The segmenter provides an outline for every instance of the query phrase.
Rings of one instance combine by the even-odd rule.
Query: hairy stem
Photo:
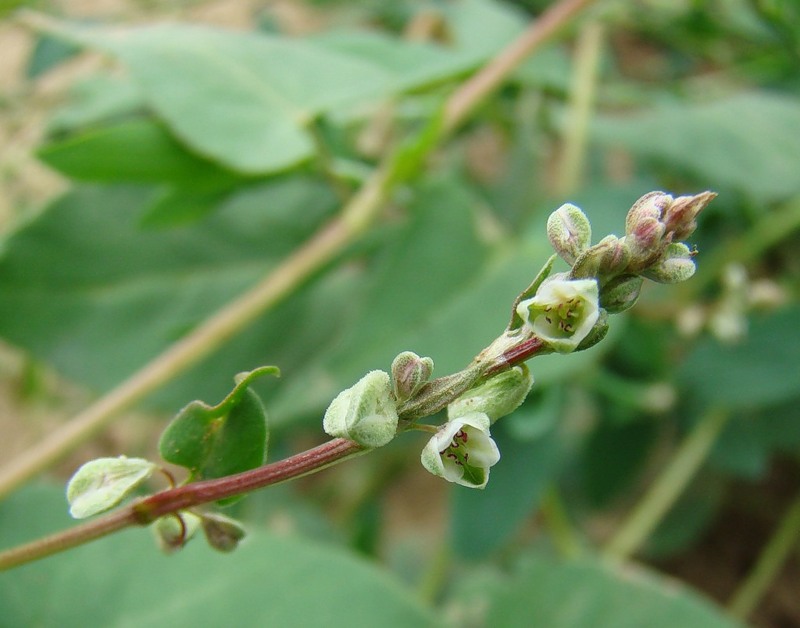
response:
[[[255,286],[224,307],[108,393],[37,444],[0,468],[0,499],[104,428],[116,415],[143,399],[216,350],[255,319],[284,299],[360,237],[378,217],[381,208],[394,186],[401,181],[396,172],[403,165],[390,155],[344,207],[340,215],[316,234]],[[553,5],[523,33],[484,67],[455,91],[445,104],[441,132],[436,139],[440,141],[463,122],[478,103],[495,90],[524,59],[548,40],[593,0],[563,0]],[[431,151],[437,142],[432,142],[425,150]]]
[[[625,560],[637,552],[679,497],[703,463],[730,415],[728,411],[720,409],[711,409],[697,424],[684,440],[670,462],[605,547],[604,554],[606,558],[616,561]]]
[[[798,495],[784,516],[778,528],[761,554],[755,566],[744,582],[739,587],[732,597],[728,607],[729,612],[738,619],[743,620],[755,609],[770,585],[775,579],[786,560],[800,538],[800,495]]]
[[[70,549],[134,525],[147,525],[162,516],[293,479],[321,470],[367,451],[355,442],[337,438],[311,449],[277,462],[265,465],[249,471],[217,479],[202,481],[163,491],[135,502],[109,514],[70,529],[0,553],[0,570],[5,570]]]

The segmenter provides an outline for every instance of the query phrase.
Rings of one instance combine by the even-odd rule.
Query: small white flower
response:
[[[490,468],[500,460],[500,453],[489,433],[490,419],[485,413],[476,412],[451,420],[442,426],[423,449],[421,457],[422,465],[431,473],[448,481],[472,488],[484,488],[488,481]]]
[[[595,279],[581,279],[571,280],[563,277],[555,276],[543,283],[534,297],[521,301],[517,307],[517,313],[531,330],[557,352],[566,353],[573,351],[589,333],[599,318],[599,289]]]

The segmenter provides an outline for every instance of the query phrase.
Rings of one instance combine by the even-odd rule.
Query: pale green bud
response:
[[[185,511],[158,518],[153,525],[153,530],[156,536],[160,549],[166,553],[171,553],[180,549],[193,537],[200,526],[201,522],[201,518],[192,512]]]
[[[631,258],[631,254],[627,245],[625,238],[621,239],[613,235],[609,235],[583,253],[575,263],[570,273],[570,277],[574,279],[611,277],[625,270]]]
[[[534,297],[521,301],[517,306],[517,313],[534,334],[546,342],[552,350],[562,353],[574,351],[592,329],[599,318],[599,291],[596,279],[569,279],[560,275],[555,275],[542,284]]]
[[[395,437],[398,421],[398,414],[392,394],[389,373],[377,370],[368,373],[352,387],[341,392],[332,402],[324,414],[323,430],[331,436],[349,439],[369,448],[380,447],[390,442]]]
[[[623,312],[631,307],[635,304],[639,297],[643,281],[641,277],[633,275],[622,275],[613,279],[603,286],[601,290],[600,303],[601,307],[605,309],[612,314]]]
[[[220,514],[216,513],[204,513],[202,516],[201,525],[207,541],[212,548],[222,552],[230,552],[237,548],[240,541],[245,537],[246,533],[244,528],[240,522]]]
[[[667,247],[659,260],[655,263],[643,271],[642,275],[654,281],[661,283],[676,283],[684,281],[690,278],[695,273],[695,264],[693,260],[693,254],[689,248],[683,243],[672,243]]]
[[[591,226],[587,217],[577,206],[567,203],[558,208],[549,216],[547,224],[547,232],[548,238],[555,251],[568,263],[572,264],[591,244]]]
[[[579,344],[577,350],[582,351],[590,348],[605,338],[609,330],[608,317],[609,316],[606,310],[601,308],[597,320],[592,328]]]
[[[145,459],[121,456],[117,458],[101,458],[87,462],[79,468],[69,481],[66,492],[67,499],[70,505],[70,515],[75,518],[84,518],[105,511],[119,504],[127,495],[151,476],[159,466]]]
[[[423,467],[431,473],[448,481],[472,488],[484,488],[488,481],[490,468],[500,460],[500,453],[489,432],[490,420],[488,416],[482,413],[473,413],[454,419],[441,426],[422,451],[421,460]]]
[[[486,414],[492,423],[502,417],[512,413],[525,399],[533,384],[533,377],[525,364],[511,368],[493,377],[482,384],[471,389],[447,406],[448,419],[452,419],[477,412]]]
[[[429,379],[432,373],[434,366],[433,360],[428,357],[421,357],[409,350],[398,355],[394,360],[391,367],[393,387],[396,400],[400,402],[412,398]]]

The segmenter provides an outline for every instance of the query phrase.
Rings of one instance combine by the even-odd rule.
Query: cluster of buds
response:
[[[682,241],[695,230],[697,214],[717,195],[710,192],[674,198],[662,192],[652,192],[640,198],[628,212],[625,236],[606,236],[593,246],[590,221],[578,207],[567,203],[551,214],[547,226],[548,237],[557,254],[571,266],[568,272],[551,274],[555,256],[548,261],[531,285],[515,300],[510,323],[504,333],[475,358],[467,370],[432,381],[433,361],[410,352],[401,353],[393,362],[391,374],[375,370],[335,398],[325,415],[324,428],[329,434],[354,440],[366,448],[384,446],[401,430],[414,426],[415,421],[447,407],[448,421],[437,428],[422,425],[435,433],[423,450],[420,461],[428,471],[447,480],[471,488],[485,488],[491,467],[500,460],[500,453],[490,434],[490,425],[522,404],[534,381],[523,361],[537,353],[567,353],[588,348],[603,338],[608,328],[608,315],[628,309],[637,301],[644,278],[664,283],[682,282],[694,274],[693,252]]]
[[[592,247],[590,221],[579,208],[566,203],[550,215],[547,226],[548,237],[557,254],[571,266],[570,272],[539,279],[519,299],[516,306],[516,320],[544,342],[551,351],[568,352],[589,346],[587,341],[600,339],[607,315],[624,311],[636,303],[644,278],[663,283],[677,283],[690,278],[695,272],[694,253],[682,240],[691,235],[696,227],[696,217],[717,194],[709,192],[675,198],[663,192],[651,192],[637,200],[627,214],[625,236],[608,235]]]

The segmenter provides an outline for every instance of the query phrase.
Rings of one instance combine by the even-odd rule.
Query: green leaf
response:
[[[490,608],[486,624],[498,628],[586,628],[632,628],[644,626],[651,628],[731,628],[738,625],[710,603],[692,591],[642,568],[629,565],[614,567],[586,559],[572,562],[557,562],[537,556],[523,574],[511,581],[495,595]]]
[[[139,214],[154,200],[151,190],[131,187],[82,187],[71,191],[6,239],[0,265],[0,335],[74,379],[99,392],[116,385],[228,301],[258,281],[270,268],[310,235],[337,205],[329,189],[310,178],[293,176],[242,188],[205,219],[177,229],[143,231],[138,228]],[[221,398],[230,390],[230,375],[268,361],[291,370],[332,340],[351,299],[354,274],[345,272],[321,279],[281,305],[158,396],[158,403],[173,410],[196,398]],[[309,308],[308,301],[324,297],[328,309]]]
[[[185,225],[200,219],[221,205],[224,200],[235,192],[226,187],[221,188],[213,187],[209,189],[190,187],[169,187],[150,205],[141,217],[140,225],[145,228],[161,229]]]
[[[170,626],[176,628],[199,626],[273,626],[305,628],[340,626],[382,626],[388,628],[422,627],[438,625],[431,612],[408,590],[372,562],[362,561],[343,551],[305,538],[271,534],[250,525],[244,550],[227,557],[195,541],[179,553],[165,557],[156,548],[149,530],[130,530],[0,575],[0,606],[3,610],[2,623],[9,626],[58,626],[62,628],[82,628],[88,626]],[[0,537],[5,545],[20,542],[69,524],[67,516],[57,514],[64,497],[60,489],[38,487],[18,492],[0,504]]]
[[[152,475],[157,465],[145,459],[121,456],[117,458],[99,458],[83,464],[69,480],[66,493],[71,516],[75,518],[85,518],[112,508],[118,504],[132,491]]]
[[[55,111],[47,124],[48,132],[52,135],[72,133],[94,125],[101,126],[128,116],[136,115],[144,109],[146,104],[141,91],[130,79],[117,76],[99,75],[78,82],[70,89],[70,99]]]
[[[180,140],[197,152],[245,174],[267,173],[292,167],[316,154],[314,144],[306,128],[315,117],[370,100],[382,99],[439,79],[453,77],[488,58],[521,30],[522,20],[496,3],[466,0],[449,10],[448,21],[455,45],[449,50],[384,38],[355,36],[331,41],[298,40],[262,33],[237,33],[196,26],[164,24],[137,28],[90,28],[40,19],[46,31],[75,43],[111,54],[126,66],[140,88],[149,106]]]
[[[98,127],[94,127],[65,139],[51,141],[38,150],[38,155],[45,163],[71,177],[85,181],[153,183],[167,182],[205,188],[211,185],[229,184],[236,180],[236,175],[223,170],[207,160],[194,156],[185,150],[165,129],[162,125],[150,118],[142,116]]]
[[[314,154],[314,143],[304,128],[318,114],[334,107],[361,101],[386,91],[388,76],[369,62],[323,50],[304,42],[265,34],[237,33],[190,25],[162,25],[111,30],[52,23],[52,31],[72,41],[107,52],[125,64],[140,87],[149,105],[181,140],[198,152],[244,173],[263,173],[291,167]]]
[[[255,379],[264,375],[280,375],[277,367],[261,367],[248,373],[240,373],[235,377],[236,385],[227,397],[216,406],[210,406],[200,401],[193,401],[181,410],[163,432],[159,444],[159,451],[164,460],[190,469],[192,480],[216,478],[249,470],[265,463],[268,441],[268,433],[266,412],[260,399],[249,387]]]
[[[800,146],[786,129],[800,128],[800,99],[772,92],[750,92],[707,103],[691,103],[679,102],[663,105],[639,114],[627,113],[621,118],[603,117],[595,121],[595,134],[598,140],[609,145],[623,146],[645,157],[655,159],[671,167],[688,170],[698,177],[700,185],[712,190],[724,186],[744,192],[763,204],[785,199],[800,192],[800,172],[794,165],[800,161]]]
[[[797,323],[800,312],[800,307],[792,305],[772,314],[756,316],[752,320],[746,337],[742,342],[731,345],[724,345],[711,338],[706,338],[698,344],[679,370],[679,377],[705,403],[738,410],[749,409],[785,401],[796,397],[800,386],[800,369],[795,368],[800,349],[800,327]]]

